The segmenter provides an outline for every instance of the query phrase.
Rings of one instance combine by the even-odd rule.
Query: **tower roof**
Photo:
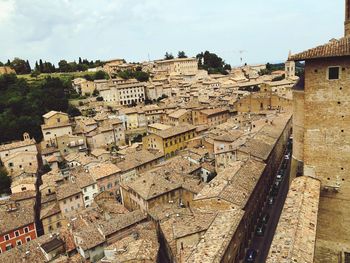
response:
[[[320,58],[335,57],[350,56],[350,37],[342,37],[344,38],[330,40],[328,43],[305,51],[297,54],[295,54],[289,57],[289,60],[294,61],[298,61],[314,59]]]

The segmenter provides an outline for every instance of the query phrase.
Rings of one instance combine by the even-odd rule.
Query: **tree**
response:
[[[198,68],[207,70],[209,74],[219,74],[217,73],[224,74],[228,74],[226,71],[232,69],[230,65],[225,63],[225,61],[220,57],[214,53],[211,53],[208,51],[203,52],[199,54],[196,56],[198,60]]]
[[[165,60],[167,60],[174,59],[174,55],[173,57],[172,53],[170,53],[166,52],[165,55]]]
[[[108,79],[108,74],[105,72],[101,70],[99,71],[98,71],[94,74],[94,78],[95,80]]]
[[[178,54],[178,58],[187,58],[187,57],[184,51],[179,51]]]
[[[40,74],[40,72],[36,70],[35,70],[29,75],[33,78],[37,78]]]
[[[69,114],[69,116],[73,117],[80,116],[82,115],[78,108],[77,108],[73,106],[69,105],[67,113]]]
[[[40,141],[42,137],[42,133],[40,127],[42,123],[42,115],[52,110],[67,112],[68,104],[67,94],[71,84],[71,81],[62,81],[61,79],[48,77],[42,80],[29,84],[24,78],[17,78],[15,74],[6,74],[4,75],[0,75],[0,143],[21,139],[24,132],[29,132],[38,141]]]
[[[70,72],[70,66],[67,62],[66,60],[60,60],[58,64],[59,70],[61,72]]]
[[[26,60],[26,64],[27,72],[30,73],[31,72],[31,68],[30,64],[28,60]]]
[[[11,180],[11,178],[9,177],[7,172],[5,168],[1,166],[0,167],[0,194],[3,193],[10,192]]]
[[[30,65],[28,69],[28,65],[25,60],[19,58],[15,58],[11,63],[10,61],[10,66],[15,70],[17,74],[29,74],[31,71]]]
[[[42,72],[43,72],[44,68],[43,63],[41,58],[39,61],[39,71]]]
[[[94,97],[98,96],[100,94],[98,90],[96,89],[95,89],[92,94]]]
[[[141,71],[136,71],[134,74],[135,77],[138,81],[143,82],[147,82],[149,79],[149,73],[148,73]]]

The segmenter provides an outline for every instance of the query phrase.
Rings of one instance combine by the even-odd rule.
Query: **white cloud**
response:
[[[0,0],[0,23],[3,23],[7,21],[13,14],[15,10],[15,1],[13,0]]]
[[[105,59],[113,57],[122,57],[131,61],[146,60],[149,52],[152,59],[162,57],[167,50],[175,54],[179,50],[185,50],[190,56],[207,49],[226,56],[224,50],[247,50],[247,62],[260,62],[284,59],[290,48],[294,51],[311,47],[333,37],[337,37],[342,31],[343,3],[328,1],[311,0],[302,2],[293,0],[272,0],[268,1],[254,0],[245,1],[231,0],[213,1],[209,0],[67,0],[0,0],[0,62],[16,56],[30,59],[32,63],[41,58],[55,62],[63,58],[70,60],[76,59],[80,56],[90,59]],[[229,63],[239,63],[239,56],[232,53],[223,58]]]

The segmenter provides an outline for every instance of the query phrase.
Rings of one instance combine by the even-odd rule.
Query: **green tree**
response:
[[[5,193],[9,193],[10,191],[11,182],[11,178],[9,177],[7,172],[5,168],[0,166],[0,194]]]
[[[214,53],[211,53],[208,51],[203,52],[197,55],[196,57],[198,60],[198,68],[207,70],[209,74],[219,74],[217,73],[224,74],[228,74],[226,71],[232,69],[230,65],[225,63],[225,61],[220,57]]]
[[[178,58],[187,58],[187,57],[184,51],[179,51],[178,54]]]
[[[97,71],[94,75],[94,79],[96,80],[107,79],[109,78],[107,73],[101,70],[99,71]]]
[[[67,62],[66,60],[60,60],[58,64],[59,70],[61,72],[70,72],[71,70],[70,71],[70,66]]]
[[[17,74],[29,74],[31,71],[30,65],[28,69],[28,65],[25,60],[19,58],[15,58],[10,64],[11,67],[15,70]]]
[[[173,57],[172,53],[170,53],[166,52],[165,54],[165,58],[164,56],[165,60],[167,60],[174,59],[174,55]]]
[[[33,78],[37,78],[40,74],[40,72],[36,70],[35,70],[29,75]]]
[[[78,108],[77,108],[73,106],[69,105],[67,113],[69,114],[69,116],[73,117],[80,116],[82,115]]]
[[[149,73],[148,73],[141,71],[136,71],[134,74],[134,76],[138,81],[143,82],[147,82],[149,79]]]

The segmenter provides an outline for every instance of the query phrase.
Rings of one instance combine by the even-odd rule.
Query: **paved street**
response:
[[[258,253],[257,257],[255,261],[257,263],[261,263],[265,262],[269,251],[270,246],[272,242],[273,238],[283,207],[288,192],[289,184],[290,162],[289,158],[285,176],[284,176],[277,195],[275,198],[273,205],[267,204],[267,199],[261,214],[268,213],[270,217],[267,224],[265,229],[264,236],[259,237],[254,233],[250,242],[249,248],[255,249]],[[287,150],[290,152],[291,157],[291,151]]]

